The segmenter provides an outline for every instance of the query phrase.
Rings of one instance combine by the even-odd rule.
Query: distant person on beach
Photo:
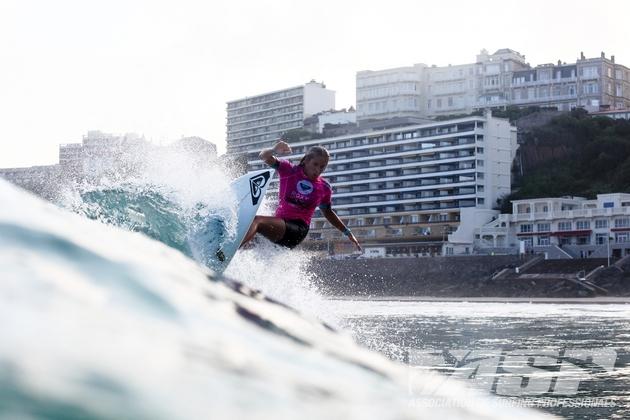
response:
[[[320,176],[327,166],[329,159],[329,153],[325,148],[318,146],[311,147],[296,165],[284,159],[278,159],[276,155],[291,154],[291,147],[285,142],[280,140],[271,148],[262,150],[259,155],[260,159],[270,166],[277,170],[280,178],[279,205],[274,216],[256,216],[243,240],[241,246],[247,244],[258,232],[276,244],[292,249],[302,242],[308,233],[312,216],[318,206],[324,216],[334,227],[343,232],[359,251],[361,247],[355,236],[339,218],[331,206],[332,189],[329,183]]]

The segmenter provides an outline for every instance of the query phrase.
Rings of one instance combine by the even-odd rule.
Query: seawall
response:
[[[514,256],[470,256],[466,257],[399,258],[356,259],[352,260],[320,260],[311,262],[310,271],[315,274],[315,280],[321,292],[325,295],[333,297],[447,297],[451,298],[466,297],[493,297],[516,298],[534,297],[549,298],[570,298],[587,297],[593,295],[574,281],[566,280],[567,276],[573,276],[580,270],[585,260],[563,260],[561,265],[564,270],[551,270],[560,273],[555,279],[553,275],[539,276],[519,276],[511,269],[509,275],[493,279],[493,275],[500,272],[504,268],[512,268],[523,265],[527,260]],[[608,296],[630,296],[630,271],[618,270],[612,267],[607,269],[594,282],[608,291]],[[546,261],[533,266],[542,268],[553,261]],[[533,267],[530,271],[536,271]]]
[[[473,291],[483,288],[493,274],[506,267],[516,267],[525,261],[515,256],[473,256],[467,257],[398,258],[385,258],[342,260],[321,260],[312,262],[311,271],[317,274],[318,285],[323,293],[332,296],[472,296]]]

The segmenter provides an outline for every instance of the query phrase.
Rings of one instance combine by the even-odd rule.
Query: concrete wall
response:
[[[476,296],[475,291],[496,272],[503,268],[510,266],[514,267],[522,264],[523,260],[515,256],[476,256],[472,257],[397,258],[344,260],[322,260],[312,262],[310,271],[317,274],[318,285],[323,294],[335,296]]]

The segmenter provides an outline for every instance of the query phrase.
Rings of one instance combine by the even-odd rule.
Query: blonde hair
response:
[[[300,161],[299,165],[303,167],[303,165],[307,159],[309,159],[317,157],[324,157],[328,160],[330,159],[330,155],[328,151],[328,150],[321,146],[313,146],[309,148],[309,149]]]

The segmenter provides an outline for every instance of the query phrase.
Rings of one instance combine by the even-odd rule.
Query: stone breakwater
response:
[[[515,256],[471,256],[467,257],[402,258],[390,258],[343,260],[321,260],[312,262],[310,269],[316,276],[316,282],[322,293],[331,296],[342,297],[346,296],[371,297],[403,296],[464,297],[550,297],[563,298],[586,297],[590,295],[573,282],[563,280],[562,276],[580,271],[580,260],[564,260],[564,271],[560,270],[558,278],[548,275],[541,279],[521,278],[514,273],[514,268],[522,265],[527,261]],[[594,282],[608,287],[608,296],[630,296],[630,273],[612,268],[603,271]],[[509,269],[509,275],[492,278],[505,268]]]

